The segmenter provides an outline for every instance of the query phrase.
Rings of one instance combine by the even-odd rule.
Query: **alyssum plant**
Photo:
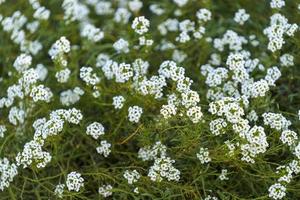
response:
[[[289,0],[252,1],[248,0],[223,1],[209,0],[167,0],[163,1],[121,0],[54,0],[49,1],[29,0],[11,1],[0,0],[0,129],[0,199],[201,199],[206,200],[229,199],[299,199],[300,145],[298,134],[299,117],[293,99],[300,97],[294,84],[300,77],[300,70],[295,67],[299,64],[300,37],[297,24],[300,20],[300,2]],[[283,97],[288,96],[288,103]]]

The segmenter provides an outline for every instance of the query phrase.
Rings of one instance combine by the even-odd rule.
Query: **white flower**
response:
[[[61,83],[65,83],[67,82],[69,78],[71,73],[70,69],[66,68],[62,70],[61,70],[57,72],[56,72],[55,76],[58,82]]]
[[[7,130],[5,125],[0,125],[0,138],[3,138],[4,136],[4,134]]]
[[[286,187],[279,183],[275,183],[277,184],[274,184],[268,189],[269,193],[269,197],[276,200],[279,199],[281,199],[285,197],[286,195]]]
[[[17,167],[14,163],[10,163],[8,159],[6,158],[1,159],[0,157],[0,190],[3,191],[4,189],[9,187],[10,183],[11,182],[12,182],[14,177],[18,174]]]
[[[141,107],[137,106],[131,106],[133,107],[129,107],[128,110],[128,117],[130,122],[133,122],[138,123],[143,112],[143,109]]]
[[[59,198],[63,198],[63,191],[64,193],[65,184],[58,184],[60,185],[56,185],[54,192],[57,197]]]
[[[134,31],[140,35],[144,34],[144,33],[148,32],[150,24],[149,20],[148,20],[143,16],[139,16],[141,17],[136,17],[133,22],[131,27],[133,27],[131,28],[135,30]]]
[[[96,149],[97,153],[101,154],[105,157],[108,157],[111,152],[110,147],[111,149],[111,144],[109,143],[105,140],[103,140],[102,142],[101,140],[100,147],[99,145]]]
[[[132,0],[128,2],[129,9],[134,12],[137,12],[142,8],[143,4],[140,0]]]
[[[201,110],[201,107],[197,106],[193,106],[195,107],[190,107],[187,111],[187,115],[193,123],[197,123],[201,121],[200,120],[202,119],[203,114]]]
[[[85,38],[86,38],[91,41],[94,42],[98,42],[104,38],[104,34],[100,29],[95,27],[94,25],[88,23],[84,23],[86,24],[83,24],[81,30],[80,35]]]
[[[127,179],[128,183],[129,184],[131,185],[139,180],[140,176],[141,177],[139,173],[135,170],[132,171],[126,170],[123,176],[124,176],[125,179]]]
[[[171,118],[169,117],[175,116],[177,111],[177,107],[173,104],[168,104],[166,105],[162,105],[162,108],[160,110],[160,114],[166,119]]]
[[[67,65],[67,61],[64,56],[64,54],[69,53],[71,49],[70,43],[67,39],[67,38],[63,36],[53,44],[50,49],[48,53],[51,57],[51,59],[52,59],[56,61],[64,67],[68,66]]]
[[[152,181],[155,181],[160,182],[165,178],[169,181],[179,181],[180,177],[180,171],[173,166],[173,163],[175,163],[175,161],[168,157],[162,157],[160,158],[155,158],[153,166],[151,166],[149,170],[148,175]]]
[[[201,164],[209,163],[211,160],[211,158],[209,156],[209,152],[207,148],[202,148],[201,146],[199,153],[196,154],[198,159],[200,160]]]
[[[85,67],[85,66],[80,68],[80,78],[85,82],[86,82],[87,85],[95,85],[99,83],[101,79],[98,77],[96,73],[93,73],[93,68],[89,67]]]
[[[113,104],[115,109],[121,109],[123,107],[125,100],[126,99],[122,96],[116,96],[114,97],[113,98],[113,103],[111,104]]]
[[[200,22],[207,22],[207,21],[211,20],[211,12],[208,10],[204,8],[203,8],[199,10],[198,10],[196,14],[197,17]]]
[[[112,186],[108,184],[109,185],[104,185],[100,187],[99,186],[98,193],[104,197],[104,198],[108,197],[112,195],[112,191],[110,191],[114,188]]]
[[[84,179],[82,178],[80,173],[74,171],[70,173],[67,176],[66,185],[69,191],[74,191],[79,192],[80,188],[84,186]]]
[[[89,135],[90,135],[95,139],[97,140],[100,136],[105,134],[105,129],[103,125],[101,123],[97,122],[95,122],[91,123],[91,124],[87,126],[86,130],[86,134]]]
[[[289,130],[284,130],[281,134],[280,139],[283,143],[288,145],[291,146],[296,143],[296,142],[298,139],[297,133],[293,131]]]
[[[220,176],[219,174],[219,178],[221,181],[225,180],[229,180],[228,176],[227,178],[228,170],[226,169],[222,169]]]
[[[113,48],[119,53],[128,53],[129,51],[129,45],[128,41],[127,41],[122,38],[120,39],[113,44]]]
[[[20,73],[28,69],[32,63],[32,57],[30,55],[24,54],[20,54],[16,59],[14,62],[13,67]]]
[[[173,0],[174,4],[175,3],[180,7],[181,7],[187,4],[189,0]]]
[[[34,102],[40,101],[44,101],[48,103],[49,103],[52,97],[53,97],[53,93],[51,92],[50,88],[48,88],[43,85],[37,85],[39,86],[34,86],[31,91],[30,96],[31,97],[32,97]]]
[[[283,8],[281,7],[285,6],[285,1],[283,0],[272,0],[270,3],[270,7],[273,8]]]
[[[246,13],[245,9],[240,9],[235,13],[234,20],[234,21],[241,25],[242,25],[249,19],[250,15]]]
[[[294,64],[294,57],[292,55],[285,53],[287,54],[282,55],[280,58],[280,62],[282,66],[286,67],[293,66]]]

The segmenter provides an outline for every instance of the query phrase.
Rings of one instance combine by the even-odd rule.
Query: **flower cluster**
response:
[[[132,171],[126,170],[123,176],[124,176],[125,179],[127,179],[128,183],[129,184],[131,185],[136,182],[140,179],[140,174],[135,170]]]
[[[111,104],[113,104],[115,109],[120,109],[124,106],[125,98],[122,96],[117,96],[113,97],[113,103]]]
[[[270,26],[264,29],[264,34],[269,38],[268,49],[273,52],[282,49],[283,45],[285,44],[284,35],[290,36],[294,36],[295,32],[299,29],[297,24],[292,24],[288,23],[288,19],[284,16],[278,13],[274,13],[270,18]],[[284,2],[283,0],[274,0],[271,2],[271,6],[281,7],[283,5],[279,3],[281,2],[285,3]]]
[[[63,36],[52,45],[48,53],[51,57],[51,59],[52,59],[57,62],[64,67],[66,67],[68,63],[65,57],[65,54],[69,53],[71,49],[70,42],[67,38]]]
[[[103,140],[102,142],[101,140],[100,146],[96,148],[96,149],[98,153],[103,155],[104,157],[108,157],[111,152],[110,147],[111,149],[111,144],[109,143],[105,140]]]
[[[98,122],[94,122],[90,124],[89,124],[86,129],[86,133],[87,135],[91,135],[93,138],[97,140],[100,136],[105,134],[105,130],[104,126],[100,123]]]
[[[211,158],[209,156],[209,152],[207,148],[200,148],[200,149],[199,153],[196,154],[198,159],[200,160],[201,164],[209,163],[211,160]]]
[[[148,160],[154,160],[154,163],[150,168],[148,172],[148,177],[153,181],[161,182],[165,177],[168,181],[179,181],[180,177],[180,171],[173,166],[175,162],[175,160],[173,160],[169,157],[166,154],[166,146],[165,146],[160,142],[156,142],[156,144],[152,146],[152,148],[148,147],[142,148],[139,151],[139,157],[145,161]]]
[[[136,17],[133,22],[132,25],[132,30],[133,28],[135,32],[140,35],[144,35],[143,34],[148,32],[150,24],[149,20],[148,20],[143,16],[139,16],[141,17]]]
[[[100,187],[99,186],[98,193],[105,198],[111,196],[112,194],[111,190],[114,188],[110,185],[104,185]]]
[[[74,191],[79,192],[80,188],[84,186],[84,179],[82,178],[80,173],[76,172],[72,171],[74,172],[69,173],[67,176],[66,185],[69,191]]]
[[[9,187],[10,183],[11,182],[12,182],[14,177],[18,174],[17,167],[14,163],[10,163],[8,159],[6,158],[2,158],[4,159],[0,159],[0,190],[3,191],[5,187],[6,188]]]
[[[129,107],[128,110],[128,117],[130,122],[138,123],[140,120],[140,118],[143,112],[143,109],[141,107],[137,106],[131,106],[133,107]]]
[[[235,13],[234,20],[234,21],[241,25],[245,25],[244,24],[250,17],[250,15],[246,13],[245,9],[240,9]]]

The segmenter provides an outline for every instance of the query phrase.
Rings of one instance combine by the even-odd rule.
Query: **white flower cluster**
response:
[[[129,22],[129,18],[130,18],[132,14],[131,13],[127,8],[121,8],[123,7],[119,8],[115,11],[114,16],[114,21],[118,23],[127,24]]]
[[[248,162],[253,163],[255,162],[254,158],[259,154],[266,152],[268,145],[267,138],[263,127],[257,126],[250,127],[248,119],[243,119],[244,112],[243,108],[239,105],[239,101],[233,98],[228,98],[228,97],[221,100],[213,102],[208,105],[210,105],[209,112],[220,117],[225,116],[226,121],[222,118],[218,118],[210,123],[210,129],[213,134],[216,135],[224,134],[227,126],[228,122],[232,124],[233,132],[237,134],[241,139],[243,141],[233,146],[240,146],[241,150],[242,156],[241,160]],[[232,147],[228,149],[232,152]],[[231,147],[232,145],[228,146]]]
[[[91,124],[87,126],[86,130],[86,134],[91,136],[95,139],[97,140],[100,136],[105,134],[105,129],[103,125],[101,123],[97,122],[95,122],[91,123]]]
[[[79,101],[81,96],[84,95],[84,91],[80,88],[79,87],[75,87],[72,91],[71,89],[61,92],[60,96],[60,100],[61,104],[65,106],[69,106],[74,104]]]
[[[34,139],[29,142],[25,143],[23,150],[17,154],[16,159],[18,166],[22,165],[24,169],[25,168],[33,164],[38,168],[44,168],[51,160],[51,156],[48,152],[41,150],[47,138],[56,135],[62,131],[65,121],[74,124],[79,124],[83,117],[80,111],[74,108],[67,110],[62,109],[53,111],[50,114],[50,119],[46,121],[46,118],[37,119],[33,124],[34,130],[35,128]]]
[[[0,190],[3,191],[4,189],[9,187],[10,183],[11,182],[12,182],[14,177],[18,174],[17,167],[14,163],[10,163],[8,159],[6,158],[0,158]]]
[[[119,53],[128,53],[129,51],[129,45],[128,41],[122,38],[120,38],[120,39],[116,41],[113,45],[114,49]]]
[[[285,118],[282,114],[273,113],[269,112],[262,114],[262,116],[264,121],[264,125],[268,125],[269,126],[273,129],[277,130],[278,131],[283,131],[288,129],[288,128],[291,124],[291,122]]]
[[[51,161],[52,157],[48,152],[42,150],[42,145],[39,143],[33,140],[24,145],[24,148],[22,152],[17,154],[16,159],[18,167],[19,166],[23,165],[23,168],[25,168],[29,166],[33,163],[35,164],[37,168],[43,168]]]
[[[15,11],[12,15],[8,17],[3,17],[0,13],[0,20],[4,31],[10,34],[10,38],[12,42],[18,45],[21,52],[28,53],[35,55],[41,51],[43,47],[41,43],[37,40],[33,41],[26,39],[26,33],[24,29],[22,29],[23,27],[28,21],[27,17],[24,15],[18,10],[19,11]],[[35,32],[39,23],[37,20],[35,27],[35,30],[32,31]],[[36,17],[38,17],[37,14]]]
[[[79,192],[81,187],[85,186],[84,185],[84,180],[81,175],[80,173],[74,171],[70,173],[67,176],[66,185],[69,191],[74,191]]]
[[[99,145],[96,149],[97,153],[98,153],[104,156],[104,157],[108,157],[111,152],[110,147],[111,149],[111,144],[109,143],[105,140],[104,140],[100,142],[100,147]]]
[[[211,20],[211,15],[212,15],[210,11],[208,9],[202,8],[198,10],[196,14],[197,19],[202,22],[206,22]]]
[[[7,130],[6,126],[4,125],[0,125],[0,138],[3,138],[5,133]]]
[[[241,36],[240,36],[235,32],[231,30],[227,30],[224,34],[222,38],[216,38],[213,40],[213,44],[214,48],[220,51],[224,51],[226,46],[228,45],[229,50],[234,51],[240,51],[243,49],[242,45],[247,43],[248,42],[245,37]]]
[[[8,118],[10,123],[14,125],[23,124],[25,121],[26,113],[23,109],[15,107],[12,107],[9,112]]]
[[[155,158],[153,166],[151,166],[149,170],[148,175],[152,181],[155,181],[160,182],[165,178],[169,181],[179,181],[180,177],[180,171],[173,166],[173,165],[175,162],[176,161],[168,157]]]
[[[244,144],[241,145],[241,148],[243,156],[241,160],[252,163],[256,162],[255,161],[253,158],[257,157],[257,155],[266,152],[267,148],[269,145],[267,141],[267,138],[263,127],[257,126],[253,126],[249,131],[245,133],[245,139],[246,139],[248,143]]]
[[[114,96],[113,99],[113,103],[112,103],[115,109],[120,109],[124,106],[125,98],[123,96],[119,95],[120,96]]]
[[[274,52],[281,49],[285,43],[284,39],[284,35],[290,36],[294,36],[294,34],[299,28],[297,24],[292,24],[288,23],[288,19],[284,16],[278,13],[274,13],[270,18],[270,26],[264,29],[264,33],[268,38],[269,39],[268,48],[270,51]],[[276,2],[283,2],[285,1],[280,0],[276,0]]]
[[[223,130],[227,127],[227,123],[223,118],[220,118],[210,121],[210,125],[209,123],[211,133],[214,135],[218,136],[218,135],[226,133],[225,132],[225,130]]]
[[[208,195],[203,199],[206,200],[218,200],[218,198],[214,196]]]
[[[287,54],[283,54],[280,58],[280,62],[282,66],[286,67],[293,66],[294,64],[294,58],[291,54],[285,53]]]
[[[44,101],[48,103],[50,102],[52,97],[53,97],[53,93],[51,92],[50,88],[46,87],[43,85],[39,85],[37,86],[33,86],[32,91],[31,89],[30,97],[32,97],[34,102],[40,101]]]
[[[180,7],[182,7],[187,4],[189,0],[174,0],[172,1]]]
[[[68,68],[66,68],[61,70],[57,72],[56,72],[55,76],[58,82],[61,83],[66,83],[69,79],[71,72],[72,71]]]
[[[270,5],[271,8],[278,8],[279,9],[285,6],[285,1],[283,0],[271,0]]]
[[[85,66],[80,68],[80,78],[88,85],[95,85],[99,83],[100,82],[100,78],[98,77],[96,73],[93,73],[93,68],[91,67],[85,67]]]
[[[88,23],[84,23],[86,24],[83,24],[81,30],[80,35],[85,38],[86,38],[91,41],[94,42],[98,42],[104,38],[104,34],[100,29],[95,27],[94,25]]]
[[[275,199],[281,199],[285,197],[286,195],[286,185],[292,181],[293,176],[298,175],[300,172],[300,165],[299,160],[293,160],[286,165],[277,167],[276,173],[281,175],[279,179],[278,177],[278,182],[270,186],[268,192],[269,190],[269,197]],[[300,158],[299,156],[298,159]]]
[[[229,180],[228,176],[227,178],[228,172],[228,170],[226,169],[222,169],[220,176],[219,174],[219,179],[222,181]]]
[[[209,156],[209,152],[207,148],[202,148],[201,146],[199,153],[196,154],[198,159],[200,160],[201,164],[209,163],[211,160],[211,158]]]
[[[244,24],[250,17],[250,15],[246,13],[246,10],[244,9],[240,9],[235,13],[234,20],[234,21],[241,25],[245,25]]]
[[[142,2],[139,0],[132,0],[128,2],[128,6],[131,11],[134,12],[138,12],[143,6],[143,2]]]
[[[138,16],[140,17],[136,17],[133,21],[131,28],[132,26],[132,28],[137,34],[142,35],[148,32],[150,24],[149,20],[147,19],[143,16]]]
[[[297,133],[293,131],[289,130],[284,130],[281,134],[280,139],[282,142],[283,143],[289,145],[287,146],[291,146],[295,145],[295,144],[298,139]]]
[[[266,96],[267,92],[270,90],[270,86],[275,86],[275,82],[280,78],[281,74],[280,70],[276,66],[268,69],[267,73],[263,79],[256,81],[251,76],[250,72],[254,71],[257,68],[264,69],[263,65],[259,63],[259,59],[250,59],[250,53],[246,51],[230,53],[227,59],[226,64],[230,70],[220,67],[215,68],[210,64],[206,64],[201,66],[201,72],[203,76],[206,76],[206,83],[210,88],[207,93],[207,98],[210,100],[218,100],[224,97],[228,96],[238,98],[243,98],[249,101],[249,98],[257,98]],[[212,59],[211,63],[216,63],[216,65],[220,65],[219,61],[215,59],[214,62]]]
[[[89,14],[89,10],[87,6],[79,1],[77,0],[64,0],[62,4],[62,8],[64,9],[64,18],[67,22],[67,23],[78,20],[79,21],[85,20],[86,19],[88,14]]]
[[[179,181],[180,177],[180,171],[173,166],[175,162],[175,160],[173,160],[169,157],[166,154],[167,147],[160,142],[156,142],[156,144],[151,147],[149,147],[141,148],[138,153],[139,158],[140,158],[145,161],[150,160],[154,160],[154,164],[150,168],[148,174],[148,178],[149,176],[152,181],[156,181],[159,182],[163,180],[163,178],[165,178],[169,181]]]
[[[279,199],[281,199],[285,197],[286,195],[286,187],[280,184],[280,183],[276,183],[274,184],[270,187],[268,191],[269,191],[269,197],[276,200]]]
[[[110,191],[114,188],[112,186],[108,184],[109,185],[104,185],[100,187],[99,186],[98,193],[105,198],[110,196],[112,195],[112,191]]]
[[[178,92],[178,98],[176,94],[169,95],[168,105],[163,105],[160,111],[164,118],[168,118],[175,115],[177,113],[178,107],[182,109],[180,113],[182,116],[184,112],[188,118],[194,123],[199,123],[203,115],[201,111],[201,107],[197,105],[200,101],[199,94],[196,92],[190,89],[192,82],[189,78],[185,76],[185,71],[183,67],[178,67],[176,63],[172,61],[165,61],[160,65],[159,72],[160,76],[164,77],[164,79],[170,79],[175,83],[177,92]]]
[[[14,62],[13,66],[17,71],[21,73],[22,72],[28,69],[30,66],[32,62],[32,57],[30,55],[24,54],[20,54],[16,59]]]
[[[71,48],[70,46],[70,42],[68,41],[66,37],[63,36],[53,44],[50,49],[48,53],[51,57],[52,60],[56,61],[56,62],[64,67],[66,67],[68,63],[66,59],[64,54],[69,53]]]
[[[48,20],[50,16],[50,10],[47,9],[43,6],[41,6],[38,0],[31,0],[29,1],[32,7],[35,11],[33,15],[34,18],[40,20]]]
[[[137,170],[131,170],[133,171],[126,170],[123,176],[126,180],[127,179],[128,184],[132,185],[133,184],[137,182],[140,178],[141,177],[139,173],[138,174]]]
[[[57,185],[56,186],[54,192],[57,197],[59,198],[63,198],[63,194],[65,186],[65,184],[59,184]]]
[[[132,106],[128,108],[128,118],[130,122],[138,123],[140,120],[140,118],[143,112],[143,109],[141,107],[137,106]]]

